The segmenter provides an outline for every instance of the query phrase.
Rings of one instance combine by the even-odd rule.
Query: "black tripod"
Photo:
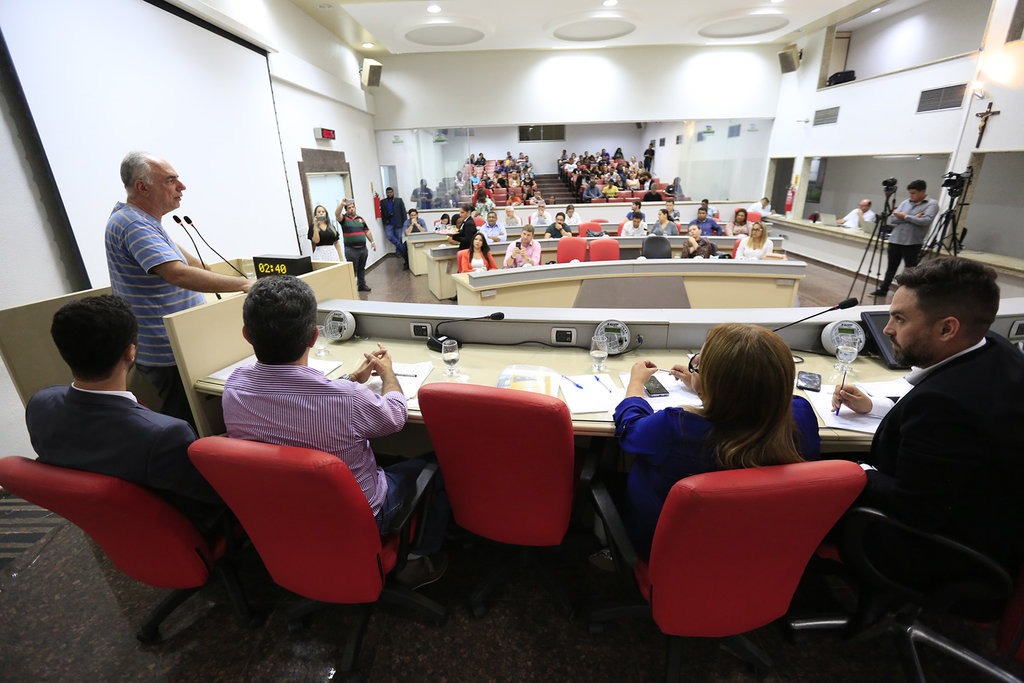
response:
[[[972,170],[969,166],[966,172],[957,177],[958,182],[944,182],[943,186],[947,188],[949,203],[947,210],[941,214],[922,250],[923,252],[940,255],[944,249],[949,255],[957,256],[962,248],[967,229],[958,232],[959,221],[964,208],[970,205],[962,201],[962,196],[969,188],[972,176]]]
[[[846,297],[850,297],[855,288],[866,258],[869,264],[863,274],[864,279],[860,296],[861,301],[865,297],[869,279],[874,266],[876,281],[881,280],[884,246],[890,230],[887,224],[888,219],[895,208],[894,196],[896,187],[895,181],[892,185],[883,185],[885,196],[881,214],[876,217],[875,225],[854,275]],[[870,252],[870,259],[867,258]]]

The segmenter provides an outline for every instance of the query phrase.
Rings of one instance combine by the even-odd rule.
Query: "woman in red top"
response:
[[[473,237],[472,247],[468,249],[460,250],[457,254],[459,273],[497,269],[497,266],[490,253],[490,249],[482,233],[478,232]]]

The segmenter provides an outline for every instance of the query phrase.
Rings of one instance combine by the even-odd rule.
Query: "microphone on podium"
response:
[[[503,320],[505,316],[503,312],[495,312],[483,316],[452,320],[446,320],[438,323],[434,330],[434,334],[427,338],[427,343],[428,349],[441,353],[443,341],[450,339],[455,339],[444,335],[440,335],[439,331],[442,326],[449,323],[462,322],[480,320],[489,320],[498,321]],[[462,343],[456,339],[456,342],[461,349]]]
[[[772,330],[773,332],[777,332],[788,327],[810,319],[831,311],[847,309],[855,306],[859,304],[859,300],[855,297],[851,297],[829,308],[823,309],[801,319],[785,324]]]
[[[249,278],[245,274],[236,267],[215,249],[214,249],[196,227],[193,223],[189,216],[185,215],[184,220],[196,233],[208,248],[209,248],[225,263],[243,278]],[[175,215],[174,219],[180,224]],[[201,256],[200,261],[202,262]]]
[[[185,231],[193,245],[196,255],[205,271],[207,268],[205,263],[193,237],[177,215],[172,215],[172,219]],[[187,216],[185,216],[185,221],[188,225],[192,225]],[[222,298],[219,293],[215,293],[216,299],[221,300]],[[198,230],[196,230],[196,231],[198,235]]]

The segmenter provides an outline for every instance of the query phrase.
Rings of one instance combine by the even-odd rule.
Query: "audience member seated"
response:
[[[820,445],[817,416],[805,398],[793,396],[795,369],[791,350],[777,334],[756,325],[729,323],[711,329],[700,351],[686,364],[675,365],[669,373],[686,384],[703,399],[703,408],[695,409],[670,407],[655,412],[644,396],[644,384],[659,370],[653,362],[643,359],[632,366],[625,397],[615,409],[616,436],[623,451],[634,458],[629,471],[623,519],[637,553],[647,559],[660,512],[671,487],[681,478],[710,471],[793,463],[819,459]]]
[[[462,250],[457,253],[458,269],[459,273],[493,270],[498,268],[491,255],[488,241],[482,233],[478,232],[474,237],[471,248]]]
[[[473,162],[474,167],[486,167],[486,160],[481,151]]]
[[[404,222],[403,227],[405,234],[407,235],[419,232],[427,232],[426,222],[421,218],[419,218],[417,209],[410,209],[408,212],[408,219]]]
[[[444,232],[449,230],[451,226],[450,217],[449,213],[443,213],[438,220],[434,222],[433,227],[435,232]]]
[[[580,225],[581,221],[580,217],[575,214],[575,208],[573,204],[568,204],[566,208],[565,217],[565,224],[571,226],[576,226]]]
[[[558,212],[555,217],[555,222],[550,225],[546,230],[545,237],[550,238],[555,238],[559,239],[563,237],[568,237],[573,235],[571,228],[565,223],[566,215],[562,212]]]
[[[662,201],[662,196],[658,189],[658,184],[652,181],[642,199],[643,202],[658,202]]]
[[[483,234],[489,244],[493,243],[506,241],[507,235],[505,228],[497,222],[497,216],[496,211],[488,211],[485,223],[479,227],[480,232]]]
[[[187,448],[198,436],[186,421],[157,413],[140,404],[127,389],[127,375],[135,361],[138,332],[137,319],[126,301],[116,296],[106,295],[71,301],[55,312],[50,331],[57,349],[70,368],[74,381],[68,386],[52,386],[38,391],[26,405],[26,423],[33,448],[41,463],[107,475],[150,488],[191,519],[202,532],[213,532],[226,509],[219,497],[188,459]]]
[[[681,178],[677,176],[665,189],[665,192],[671,195],[678,197],[683,197],[683,190],[681,184]]]
[[[735,258],[739,260],[761,260],[766,258],[772,254],[773,246],[767,235],[767,231],[761,222],[755,222],[750,227],[750,232],[749,236],[743,237],[735,253]]]
[[[876,216],[871,207],[872,203],[870,199],[865,198],[859,201],[858,206],[849,212],[845,217],[836,219],[837,224],[845,228],[852,229],[858,229],[875,222]]]
[[[684,245],[684,251],[683,258],[711,258],[717,255],[717,247],[703,236],[700,226],[695,223],[691,223],[688,228],[688,238]]]
[[[488,197],[485,189],[480,188],[475,192],[474,203],[473,216],[486,216],[488,212],[495,209],[495,205],[492,199]]]
[[[763,197],[758,201],[753,203],[747,207],[747,212],[756,212],[761,213],[762,216],[766,216],[772,213],[772,209],[770,201],[767,197]]]
[[[656,224],[653,227],[650,232],[655,235],[672,236],[679,236],[679,229],[677,224],[669,219],[668,210],[663,208],[659,210]]]
[[[407,419],[407,402],[393,370],[391,356],[383,346],[364,357],[364,361],[350,374],[336,380],[327,379],[321,371],[307,367],[308,354],[317,337],[317,301],[309,285],[290,275],[261,278],[252,287],[243,305],[243,337],[253,345],[257,364],[236,369],[225,383],[222,405],[228,437],[319,450],[335,455],[348,466],[368,501],[382,535],[388,533],[394,520],[404,515],[418,476],[427,462],[422,458],[410,458],[384,469],[378,466],[369,440],[402,431]],[[406,568],[396,577],[399,582],[416,587],[438,580],[447,567],[447,558],[439,552],[449,517],[444,494],[436,493],[418,546],[413,548]],[[380,377],[382,384],[379,396],[364,385],[373,374]]]
[[[723,234],[728,236],[751,235],[751,227],[747,220],[747,212],[744,208],[739,208],[735,211],[733,220],[725,225]]]
[[[689,226],[697,226],[701,234],[705,236],[720,235],[720,227],[713,219],[708,216],[707,209],[702,206],[698,209],[697,218],[689,223]]]
[[[639,190],[640,188],[640,181],[638,177],[637,169],[629,169],[627,174],[626,183],[626,188],[632,191]]]
[[[708,216],[714,219],[719,219],[719,212],[717,208],[709,204],[709,200],[706,198],[701,200],[700,208],[704,208]]]
[[[610,200],[617,198],[618,192],[618,188],[614,183],[608,182],[603,189],[602,192],[603,195]]]
[[[679,211],[675,207],[675,202],[670,199],[666,201],[665,207],[670,219],[671,220],[678,223],[681,219]]]
[[[503,263],[505,268],[510,268],[539,265],[541,258],[541,246],[534,238],[534,226],[528,224],[522,226],[522,232],[519,240],[509,243]]]
[[[514,208],[508,205],[505,210],[506,214],[504,223],[506,230],[508,227],[519,226],[523,224],[516,214]]]
[[[631,205],[631,209],[628,213],[627,211],[626,220],[629,221],[633,219],[634,215],[639,214],[642,220],[646,220],[645,213],[641,210],[642,204],[641,200],[634,200]]]
[[[590,180],[583,194],[583,202],[589,202],[594,199],[600,198],[603,196],[600,189],[597,186],[596,181]]]
[[[546,204],[542,202],[537,205],[537,210],[528,217],[528,223],[532,225],[536,228],[544,229],[553,221],[548,214],[546,214]]]
[[[636,211],[631,213],[632,215],[631,220],[623,225],[620,235],[624,237],[645,236],[648,234],[647,226],[644,220],[642,212]]]

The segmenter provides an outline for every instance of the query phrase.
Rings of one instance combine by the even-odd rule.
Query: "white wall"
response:
[[[977,187],[961,227],[969,228],[965,243],[966,248],[1011,256],[1024,259],[1024,226],[1020,219],[1024,212],[1024,195],[1021,191],[1021,180],[1024,176],[1024,152],[987,153],[977,180]]]
[[[881,180],[894,177],[898,180],[897,191],[894,197],[897,204],[907,197],[906,186],[911,180],[922,179],[928,184],[928,196],[939,198],[939,189],[948,164],[948,155],[927,155],[919,159],[876,159],[872,157],[830,157],[827,161],[820,203],[806,203],[802,218],[813,212],[825,212],[832,213],[841,218],[856,206],[863,197],[872,200],[872,209],[879,214],[885,201]]]
[[[976,51],[980,48],[985,32],[991,2],[984,0],[931,0],[922,4],[851,32],[846,69],[855,71],[858,79],[918,65],[955,55]]]
[[[376,95],[378,129],[406,129],[426,127],[458,127],[604,121],[665,121],[695,118],[768,117],[774,116],[779,71],[776,46],[707,47],[661,46],[653,47],[560,51],[553,50],[438,53],[384,56],[381,86]],[[753,87],[759,97],[728,98],[729,93],[750,91]],[[439,98],[438,91],[450,94]]]

